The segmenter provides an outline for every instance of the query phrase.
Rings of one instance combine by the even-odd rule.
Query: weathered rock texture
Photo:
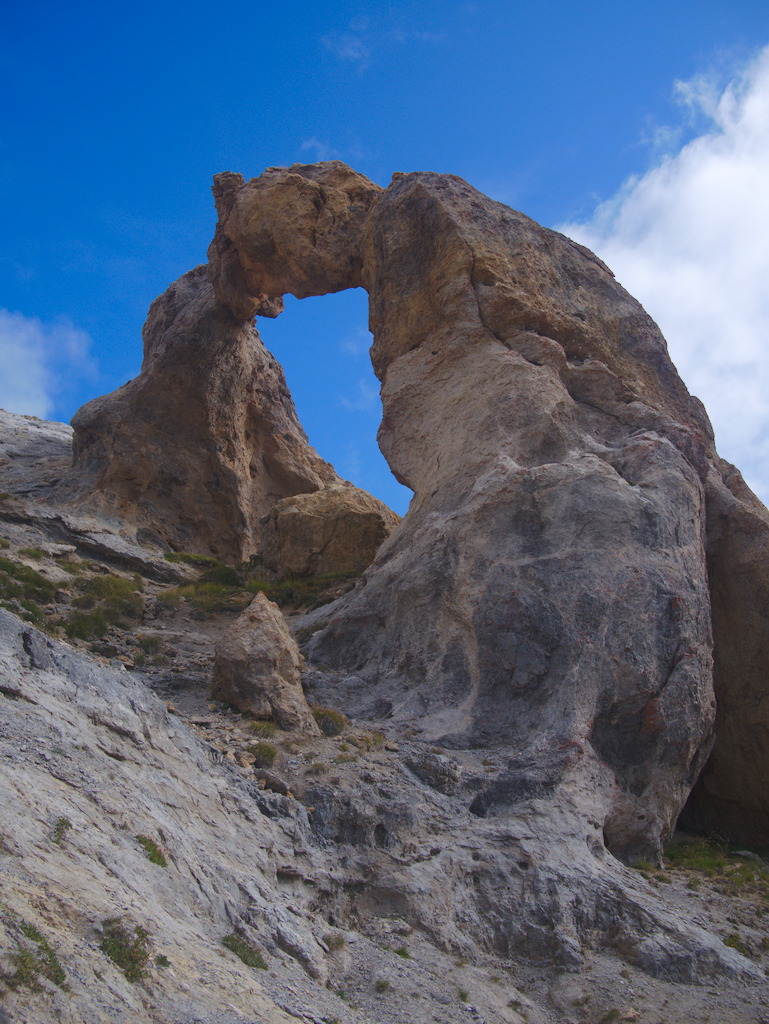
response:
[[[305,699],[301,683],[301,673],[304,661],[277,605],[271,602],[260,591],[246,610],[227,629],[216,643],[212,690],[212,696],[258,717],[273,718],[284,730],[300,729],[312,735],[321,735]]]
[[[677,377],[658,328],[597,258],[577,244],[486,198],[454,176],[401,174],[385,192],[337,162],[270,170],[250,183],[231,173],[215,179],[219,218],[207,272],[193,271],[195,289],[220,319],[241,325],[256,311],[277,312],[283,292],[306,296],[362,285],[369,291],[374,367],[382,383],[383,419],[378,438],[394,474],[415,491],[410,510],[353,591],[303,624],[316,630],[305,651],[320,671],[305,678],[321,702],[416,741],[409,768],[437,800],[468,801],[461,831],[447,825],[444,843],[414,854],[414,815],[381,786],[362,801],[307,787],[314,827],[323,840],[362,848],[362,913],[401,914],[446,945],[461,945],[464,935],[503,956],[524,951],[574,967],[594,942],[613,944],[644,969],[694,981],[723,957],[705,941],[672,937],[676,928],[659,909],[642,906],[616,860],[656,859],[711,751],[718,702],[719,731],[713,756],[687,810],[693,821],[748,838],[769,838],[765,777],[769,763],[766,630],[769,518],[733,469],[718,460],[706,414]],[[439,762],[436,748],[457,750],[456,764]],[[387,870],[374,849],[397,851]],[[86,417],[76,425],[76,447],[86,438]],[[165,509],[192,495],[180,489]],[[170,303],[183,318],[187,300]],[[234,353],[230,380],[239,379]]]
[[[298,420],[282,369],[263,345],[253,325],[253,312],[237,315],[217,301],[204,266],[186,273],[153,303],[144,329],[144,359],[140,375],[113,393],[89,402],[74,416],[74,458],[72,474],[62,493],[98,502],[172,548],[212,554],[229,561],[243,560],[259,548],[259,519],[282,497],[341,482],[335,472],[310,446]]]
[[[360,573],[371,564],[379,547],[401,521],[399,516],[367,492],[354,487],[332,486],[318,492],[281,499],[264,519],[261,557],[267,566],[284,577],[312,575]]]
[[[249,184],[228,176],[214,248],[226,262],[230,305],[244,304],[243,288],[256,304],[285,293],[305,295],[361,284],[369,291],[374,367],[382,382],[383,416],[379,441],[394,473],[416,493],[402,528],[385,544],[365,579],[312,641],[310,655],[361,678],[360,703],[376,698],[394,719],[419,711],[425,736],[446,746],[505,746],[516,754],[508,781],[479,808],[509,807],[536,794],[555,806],[575,792],[585,815],[600,823],[608,848],[623,858],[656,857],[709,753],[714,734],[713,647],[707,554],[707,480],[718,469],[708,417],[678,378],[659,330],[599,260],[581,246],[484,197],[455,177],[431,174],[399,175],[383,195],[338,163],[269,171]],[[727,677],[737,666],[722,643],[715,678],[725,716],[736,719]],[[326,188],[338,212],[340,191],[348,194],[349,213],[316,232]],[[758,702],[764,689],[765,659],[745,684]],[[767,521],[757,513],[751,521],[759,549],[767,550]],[[747,585],[719,558],[723,578],[745,595]],[[728,476],[722,485],[743,510],[739,489]],[[721,635],[720,603],[713,604],[716,634]],[[737,772],[757,769],[744,760]]]

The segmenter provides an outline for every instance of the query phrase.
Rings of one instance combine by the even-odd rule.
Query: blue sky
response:
[[[552,227],[563,227],[596,250],[660,323],[683,377],[711,412],[721,453],[738,464],[766,502],[769,497],[769,287],[769,4],[759,0],[466,2],[292,4],[163,2],[117,5],[29,1],[4,8],[0,60],[4,102],[0,123],[0,407],[67,421],[82,403],[135,377],[141,363],[141,327],[152,299],[205,256],[215,221],[209,181],[218,170],[256,176],[267,166],[339,157],[384,186],[394,171],[431,170],[459,174],[481,190]],[[365,295],[358,291],[288,303],[280,319],[258,321],[264,341],[283,364],[303,423],[313,444],[340,472],[403,512],[407,499],[375,447],[379,407],[376,381],[368,363]]]

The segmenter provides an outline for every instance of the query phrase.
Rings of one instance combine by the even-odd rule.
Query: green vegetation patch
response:
[[[137,842],[142,846],[145,851],[148,860],[152,863],[159,866],[167,867],[167,860],[162,848],[151,838],[143,834],[140,834],[135,837]]]
[[[236,930],[223,938],[222,943],[225,947],[236,955],[243,963],[252,968],[265,970],[267,966],[258,948],[246,938],[242,931]]]
[[[9,988],[14,990],[23,986],[37,992],[40,989],[39,977],[44,977],[61,988],[66,988],[66,973],[53,949],[47,940],[36,927],[26,921],[17,919],[12,926],[14,931],[18,928],[16,939],[16,948],[10,955],[13,971],[0,973],[0,980]]]
[[[248,752],[255,757],[254,766],[265,769],[272,767],[277,757],[278,753],[277,747],[266,741],[259,741],[248,746]]]
[[[250,724],[250,731],[262,739],[270,739],[275,733],[277,728],[275,723],[269,720],[256,720]]]
[[[121,918],[114,918],[103,921],[103,937],[99,947],[123,972],[128,980],[134,982],[139,981],[145,976],[150,955],[148,932],[140,926],[135,927],[123,924]]]
[[[145,602],[140,592],[142,585],[141,578],[137,576],[132,579],[109,575],[93,577],[81,585],[79,595],[73,603],[75,608],[71,614],[66,627],[67,636],[87,640],[102,637],[111,625],[127,627],[141,619]]]
[[[60,817],[55,824],[52,833],[53,842],[61,846],[67,833],[72,827],[72,822],[66,817]]]
[[[336,736],[342,733],[349,724],[348,718],[341,712],[331,708],[317,706],[312,708],[312,713],[314,718],[324,735],[330,737]]]
[[[187,601],[201,615],[211,615],[220,612],[240,611],[248,605],[256,593],[261,592],[270,600],[282,607],[303,608],[319,606],[340,596],[340,588],[349,589],[355,583],[358,574],[331,574],[280,580],[255,575],[264,570],[249,562],[236,566],[227,565],[207,556],[180,553],[165,554],[166,559],[173,562],[182,562],[200,570],[197,581],[171,588],[158,597],[161,602],[172,605]]]
[[[45,552],[39,547],[24,547],[19,549],[19,554],[32,559],[39,560],[43,559],[45,556]]]
[[[11,559],[0,556],[0,598],[22,598],[39,603],[46,604],[53,600],[55,589],[54,584],[41,574],[35,570]]]

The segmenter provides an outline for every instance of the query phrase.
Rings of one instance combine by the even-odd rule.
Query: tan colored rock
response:
[[[363,229],[369,210],[384,190],[337,160],[326,163],[267,169],[260,177],[245,181],[241,175],[229,172],[215,176],[213,188],[219,219],[208,254],[216,296],[237,315],[252,315],[267,304],[280,311],[283,293],[290,292],[298,298],[334,292],[361,284]]]
[[[72,471],[61,493],[110,510],[173,549],[212,554],[225,561],[242,561],[259,548],[259,519],[281,498],[340,482],[335,472],[310,446],[298,420],[282,369],[263,345],[248,315],[238,319],[215,299],[206,267],[199,267],[180,278],[153,303],[144,329],[144,359],[140,376],[112,393],[87,403],[74,416],[74,457]]]
[[[360,573],[371,564],[380,546],[402,520],[383,503],[365,491],[351,486],[332,486],[317,492],[283,499],[275,505],[264,521],[264,538],[262,557],[266,565],[284,577],[344,573]]]
[[[248,607],[222,635],[216,643],[212,687],[212,696],[256,716],[272,718],[285,730],[303,730],[312,735],[320,735],[320,731],[305,700],[301,683],[301,672],[304,661],[277,605],[271,602],[260,592]]]
[[[312,657],[361,678],[360,701],[390,703],[392,718],[418,719],[426,739],[457,747],[502,745],[517,752],[517,769],[473,803],[480,815],[510,803],[510,793],[539,792],[556,806],[576,787],[583,812],[600,822],[608,848],[623,858],[656,857],[710,748],[713,727],[712,644],[705,550],[705,475],[712,442],[707,419],[675,373],[658,328],[591,253],[444,174],[401,175],[371,206],[349,248],[364,255],[360,279],[369,292],[373,366],[382,381],[383,417],[378,440],[395,476],[416,492],[407,517],[365,576],[365,584],[339,603],[331,620],[310,642]],[[300,167],[265,173],[263,185],[241,185],[231,194],[222,227],[241,255],[243,283],[258,297],[341,283],[335,239],[329,234],[328,272],[321,270],[325,242],[306,248],[308,226],[264,208],[266,190],[281,195],[281,210],[302,210],[319,174],[339,175],[336,165],[323,172]],[[580,750],[578,757],[553,758],[553,750]],[[260,252],[268,255],[263,273],[254,266]],[[287,255],[279,266],[269,255],[274,250]]]

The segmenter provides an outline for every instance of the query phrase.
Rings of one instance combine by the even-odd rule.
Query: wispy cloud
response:
[[[374,384],[362,378],[357,381],[354,395],[350,397],[342,396],[339,399],[341,405],[350,411],[357,412],[372,413],[378,417],[381,413],[381,407],[379,391]]]
[[[93,376],[93,364],[88,354],[91,343],[89,335],[64,319],[47,324],[19,313],[0,309],[0,408],[22,414],[34,415],[44,418],[51,414],[57,397],[70,389],[72,382]]]
[[[333,32],[322,37],[321,42],[327,50],[340,60],[354,64],[361,72],[369,66],[371,51],[361,34],[351,31]]]
[[[587,222],[561,225],[558,229],[593,249],[607,262],[623,285],[640,300],[664,332],[673,359],[691,391],[703,400],[713,421],[720,453],[739,466],[764,502],[769,499],[769,244],[769,50],[768,46],[725,85],[712,74],[675,84],[676,95],[698,127],[696,137],[670,151],[676,135],[662,133],[668,149],[650,170],[625,182],[615,196],[598,206]]]
[[[301,151],[306,152],[313,152],[316,161],[327,161],[341,158],[341,152],[332,146],[326,141],[320,139],[313,135],[312,137],[302,142],[300,146]]]
[[[372,335],[365,327],[358,327],[352,329],[346,333],[339,343],[340,351],[346,354],[357,358],[363,355],[367,355],[372,343]]]
[[[329,33],[320,38],[325,49],[339,60],[354,65],[359,72],[365,71],[369,66],[376,51],[387,47],[407,45],[413,43],[429,44],[438,42],[446,38],[446,33],[441,31],[437,32],[405,27],[402,23],[389,25],[380,21],[373,22],[366,18],[352,19],[346,29]]]

